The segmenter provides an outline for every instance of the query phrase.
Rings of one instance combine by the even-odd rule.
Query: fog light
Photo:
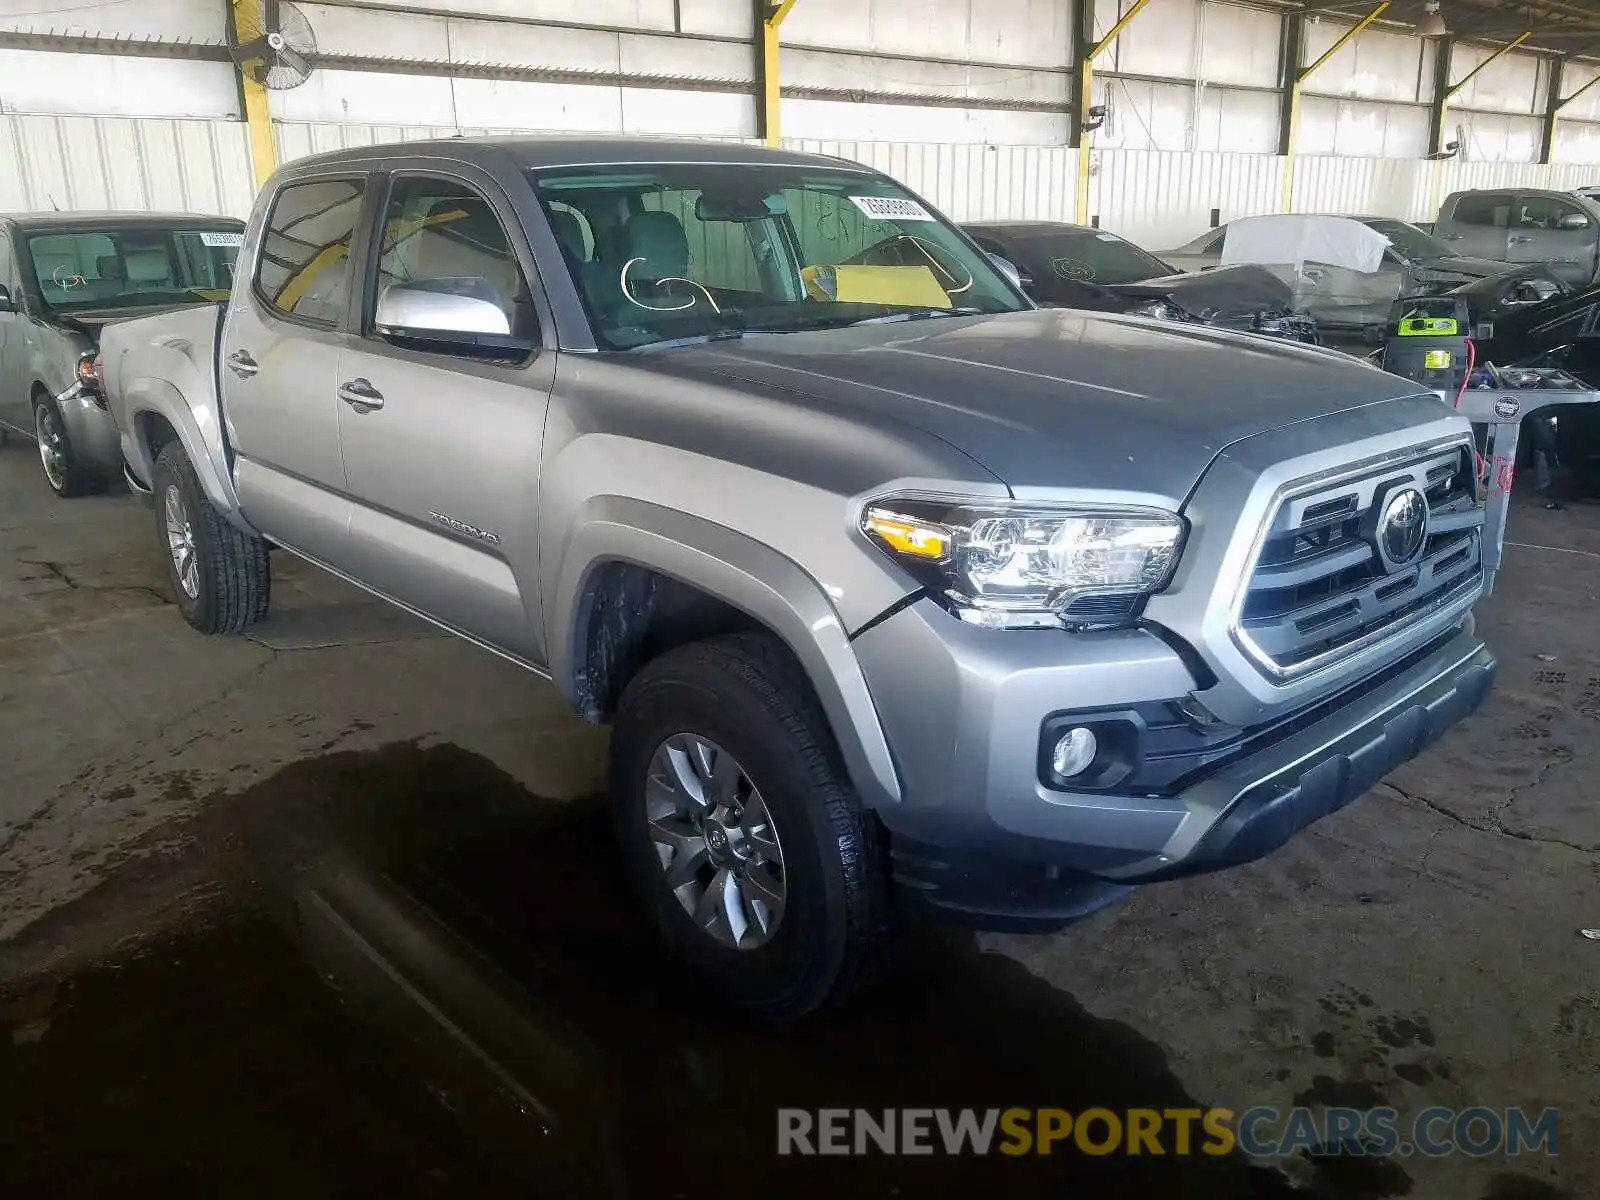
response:
[[[1083,772],[1092,765],[1098,752],[1098,742],[1093,732],[1089,728],[1073,727],[1059,739],[1054,748],[1052,756],[1052,769],[1059,777],[1070,778]]]

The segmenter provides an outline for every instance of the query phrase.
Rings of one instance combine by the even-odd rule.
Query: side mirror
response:
[[[472,353],[493,357],[526,354],[536,348],[533,340],[513,335],[510,321],[491,285],[480,277],[421,280],[389,285],[379,296],[374,321],[375,331],[387,340],[450,353]]]
[[[1033,281],[1028,277],[1023,275],[1015,264],[998,254],[989,251],[988,256],[993,264],[1001,271],[1013,285],[1031,296]]]
[[[1590,228],[1591,223],[1588,217],[1580,213],[1568,213],[1563,215],[1558,219],[1557,228],[1563,230],[1576,231]]]
[[[14,313],[18,311],[16,304],[12,297],[8,287],[0,283],[0,313]]]

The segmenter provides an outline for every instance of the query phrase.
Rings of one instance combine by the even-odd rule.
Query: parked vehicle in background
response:
[[[108,321],[161,308],[214,303],[228,295],[244,224],[236,219],[189,214],[55,213],[0,216],[0,433],[9,430],[36,440],[46,481],[62,497],[98,490],[121,473],[123,458],[117,429],[99,394],[92,363],[100,329]]]
[[[1374,271],[1341,270],[1339,264],[1310,262],[1296,295],[1321,330],[1340,333],[1367,332],[1383,325],[1391,303],[1400,296],[1435,293],[1508,270],[1507,263],[1461,256],[1413,224],[1383,217],[1337,217],[1330,215],[1296,215],[1267,218],[1276,221],[1327,221],[1348,220],[1381,234],[1389,243]],[[1178,248],[1160,253],[1160,257],[1183,271],[1204,271],[1221,265],[1228,234],[1236,223],[1222,225]],[[1265,218],[1245,218],[1255,222]]]
[[[1232,330],[1279,336],[1314,344],[1318,339],[1314,321],[1291,308],[1289,287],[1269,272],[1249,266],[1203,275],[1186,275],[1125,239],[1103,230],[1058,222],[1008,221],[967,223],[962,227],[982,248],[1016,266],[1023,289],[1041,306],[1080,308],[1194,322]]]
[[[1561,368],[1582,380],[1589,387],[1600,391],[1600,282],[1581,288],[1566,287],[1549,299],[1540,299],[1532,292],[1485,287],[1486,282],[1456,291],[1468,304],[1478,360],[1502,368]],[[1594,405],[1571,405],[1544,411],[1544,416],[1555,421],[1558,451],[1568,485],[1587,497],[1600,496],[1600,413]],[[1550,268],[1529,267],[1530,275]],[[1524,447],[1531,452],[1531,439],[1524,439]]]
[[[1521,264],[1546,263],[1571,282],[1579,285],[1594,279],[1600,263],[1600,202],[1576,193],[1524,188],[1462,191],[1445,197],[1434,225],[1434,236],[1461,254]]]
[[[1067,924],[1146,882],[1255,860],[1359,795],[1479,705],[1496,669],[1469,614],[1484,585],[1470,425],[1435,395],[1335,352],[1114,315],[1038,310],[964,234],[887,176],[839,159],[739,145],[604,138],[484,138],[361,147],[283,167],[257,199],[231,304],[107,326],[101,348],[107,386],[133,475],[154,493],[155,534],[181,614],[207,634],[242,631],[269,609],[269,539],[543,676],[589,720],[612,722],[610,804],[626,871],[663,936],[730,1004],[790,1017],[840,998],[884,956],[892,897],[961,920],[1037,929]]]

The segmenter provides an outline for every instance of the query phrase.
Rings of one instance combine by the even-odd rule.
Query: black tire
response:
[[[156,534],[176,603],[191,626],[205,635],[239,633],[265,617],[270,601],[270,569],[265,541],[246,535],[224,520],[209,501],[180,442],[168,441],[157,457],[152,475]],[[188,525],[193,549],[195,595],[191,595],[180,575],[169,544],[167,503],[169,490],[175,490]]]
[[[612,743],[610,792],[613,821],[628,873],[666,942],[723,1000],[764,1019],[792,1019],[840,1002],[883,965],[891,944],[890,872],[881,830],[850,784],[827,723],[808,681],[786,647],[764,634],[732,634],[682,647],[649,662],[627,686],[618,709]],[[649,828],[644,796],[652,757],[666,739],[685,733],[711,740],[734,757],[760,791],[781,839],[787,897],[782,917],[767,943],[745,951],[717,941],[694,921],[668,885]]]
[[[107,482],[104,477],[85,467],[77,457],[59,407],[52,397],[42,392],[36,392],[33,401],[35,432],[41,456],[41,471],[52,490],[61,498],[73,498],[103,491]],[[43,464],[47,439],[51,441],[58,460],[54,472]]]

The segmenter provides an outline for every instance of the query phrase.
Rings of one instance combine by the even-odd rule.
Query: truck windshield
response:
[[[865,172],[756,164],[635,164],[535,171],[529,175],[560,244],[601,346],[614,350],[722,332],[796,332],[879,320],[1023,310],[1031,305],[963,235],[888,179]]]
[[[31,289],[47,309],[62,312],[156,306],[189,300],[224,300],[232,286],[234,264],[243,238],[239,227],[178,229],[146,225],[42,232],[26,237],[36,287]]]

